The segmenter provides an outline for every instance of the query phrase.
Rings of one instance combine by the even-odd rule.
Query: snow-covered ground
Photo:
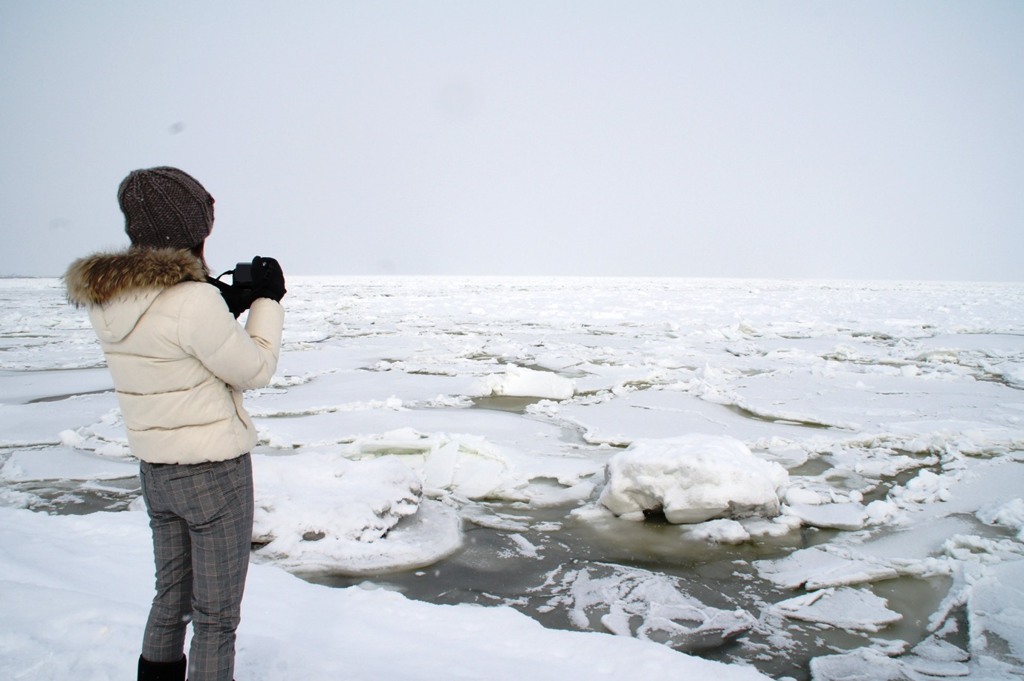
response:
[[[759,678],[847,679],[1022,678],[1024,644],[1024,284],[743,281],[670,279],[290,278],[283,357],[272,386],[246,395],[262,439],[256,451],[256,545],[239,636],[238,676],[249,680],[298,678],[423,679]],[[146,522],[109,377],[84,313],[66,306],[59,280],[0,279],[0,669],[17,679],[130,678],[150,595],[152,570]]]

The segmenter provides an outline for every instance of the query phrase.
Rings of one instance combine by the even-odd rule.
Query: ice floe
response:
[[[670,439],[638,441],[609,461],[607,482],[598,501],[617,515],[632,520],[643,520],[646,514],[661,513],[672,523],[696,523],[720,517],[775,516],[780,510],[779,491],[788,481],[788,474],[780,464],[756,458],[740,440],[719,436],[688,435]]]

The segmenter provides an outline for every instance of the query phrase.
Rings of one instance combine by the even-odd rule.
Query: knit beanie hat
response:
[[[210,233],[214,220],[213,199],[198,181],[183,171],[172,167],[156,167],[151,169],[133,170],[121,183],[118,190],[118,200],[126,221],[125,230],[135,247],[189,249],[202,243]]]

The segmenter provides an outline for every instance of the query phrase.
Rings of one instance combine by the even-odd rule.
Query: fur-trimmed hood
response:
[[[120,340],[132,330],[157,297],[166,289],[186,281],[206,282],[207,271],[203,262],[188,250],[168,249],[130,248],[124,251],[96,254],[74,261],[64,275],[68,301],[77,306],[88,306],[92,320],[100,339],[107,342]]]
[[[207,272],[203,262],[188,250],[168,249],[129,248],[123,251],[111,253],[99,253],[79,259],[71,264],[64,276],[68,300],[77,306],[104,305],[119,297],[154,289],[159,291],[184,281],[206,281]]]

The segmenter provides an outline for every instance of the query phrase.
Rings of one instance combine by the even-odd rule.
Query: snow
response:
[[[256,491],[255,542],[238,646],[238,678],[583,679],[646,676],[662,679],[776,677],[829,679],[1021,678],[1024,648],[1024,286],[1018,284],[748,281],[665,279],[290,278],[284,352],[272,384],[245,397],[261,437],[253,454]],[[130,452],[103,360],[84,313],[67,307],[56,279],[0,279],[0,503],[0,668],[19,679],[130,678],[152,589],[150,543]]]

